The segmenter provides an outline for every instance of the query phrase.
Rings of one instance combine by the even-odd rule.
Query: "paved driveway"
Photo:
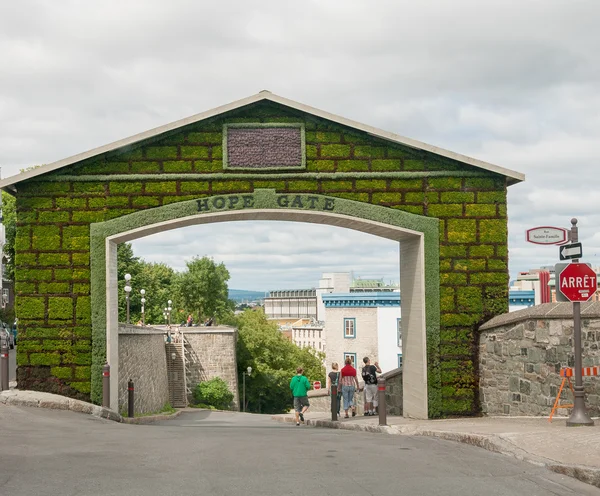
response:
[[[187,412],[175,419],[152,425],[133,425],[119,424],[72,412],[0,406],[0,422],[10,422],[13,428],[0,439],[0,494],[9,496],[52,495],[145,495],[278,495],[445,495],[503,495],[600,495],[600,490],[529,464],[469,446],[434,439],[319,429],[274,422],[265,416],[235,413]]]

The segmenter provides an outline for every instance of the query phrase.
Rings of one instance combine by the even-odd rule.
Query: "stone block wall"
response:
[[[408,146],[402,145],[275,103],[261,102],[174,130],[130,146],[104,153],[20,183],[16,191],[17,225],[15,248],[15,268],[16,313],[20,323],[18,383],[20,388],[47,391],[99,402],[101,398],[101,368],[106,358],[105,333],[101,312],[95,316],[93,335],[90,277],[90,225],[122,217],[126,231],[128,214],[150,209],[160,221],[161,208],[170,204],[222,195],[251,193],[265,187],[290,196],[290,208],[311,209],[310,203],[294,206],[292,200],[296,194],[321,194],[439,219],[439,261],[428,259],[427,263],[439,268],[439,287],[431,289],[435,303],[427,316],[427,343],[429,416],[478,413],[477,383],[477,329],[481,322],[508,310],[506,177]],[[301,123],[305,129],[305,169],[230,172],[223,165],[223,126],[232,123]],[[235,207],[221,198],[222,208],[241,208],[241,202]]]
[[[230,391],[234,394],[233,409],[239,408],[239,403],[236,350],[237,330],[233,328],[221,327],[197,328],[200,330],[186,330],[182,332],[190,347],[194,362],[189,365],[192,372],[189,386],[193,389],[199,382],[206,381],[218,376],[227,383]]]
[[[121,325],[119,331],[119,399],[118,412],[127,411],[128,405],[128,382],[130,378],[134,383],[134,410],[136,414],[142,413],[159,412],[169,401],[168,380],[165,347],[164,331],[138,327]]]
[[[574,367],[572,303],[547,303],[494,318],[483,326],[479,339],[480,399],[483,413],[490,415],[519,415],[534,416],[549,415],[562,380],[559,374],[561,367]],[[600,302],[582,303],[582,348],[583,366],[600,365]],[[600,377],[584,377],[583,381],[586,393],[586,403],[591,415],[600,416]],[[572,394],[566,385],[561,396],[563,403],[572,403]],[[557,415],[567,415],[571,411],[560,408]]]

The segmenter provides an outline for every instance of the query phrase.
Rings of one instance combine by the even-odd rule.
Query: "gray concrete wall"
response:
[[[191,348],[193,359],[191,366],[192,371],[190,385],[192,389],[200,382],[209,380],[215,377],[219,377],[225,381],[234,395],[233,408],[238,409],[239,405],[236,350],[237,330],[230,327],[220,326],[218,327],[180,328]]]
[[[572,303],[548,303],[496,317],[481,327],[479,346],[480,397],[482,412],[491,415],[519,415],[534,416],[549,415],[562,379],[559,374],[561,367],[574,366]],[[583,366],[600,365],[600,302],[582,303],[582,346]],[[600,415],[600,377],[584,378],[587,405],[591,415]],[[572,393],[568,390],[562,393],[563,403],[572,403]],[[557,415],[568,415],[571,410],[559,409]]]
[[[130,379],[134,382],[135,392],[134,410],[136,414],[160,411],[169,400],[168,382],[164,338],[164,331],[146,327],[119,325],[119,367],[118,406],[119,413],[128,408],[128,393],[127,386]]]

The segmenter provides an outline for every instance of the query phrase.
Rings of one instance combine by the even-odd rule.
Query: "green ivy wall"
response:
[[[17,192],[16,281],[16,310],[20,323],[18,354],[18,387],[53,392],[83,399],[90,399],[92,354],[90,282],[90,224],[177,202],[224,194],[244,193],[266,188],[282,193],[314,193],[372,204],[439,219],[440,328],[435,350],[428,349],[429,373],[439,376],[429,400],[430,417],[478,414],[477,328],[482,323],[508,310],[506,177],[418,150],[377,139],[364,133],[274,104],[262,102],[162,135],[137,146],[111,152],[20,183]],[[233,171],[223,169],[222,124],[243,123],[304,123],[306,132],[306,169],[295,171]]]

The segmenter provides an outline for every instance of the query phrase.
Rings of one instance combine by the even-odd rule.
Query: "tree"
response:
[[[262,309],[255,310],[247,310],[237,318],[238,335],[237,348],[237,356],[239,383],[242,384],[242,374],[246,371],[248,366],[252,367],[252,373],[246,380],[246,389],[247,411],[266,413],[281,413],[287,411],[294,405],[288,383],[295,374],[297,366],[302,366],[309,381],[324,381],[325,371],[322,362],[324,355],[311,349],[301,349],[285,338],[274,323],[268,321]]]
[[[16,202],[15,197],[3,191],[2,192],[2,221],[5,227],[5,244],[3,248],[3,254],[6,258],[6,267],[5,278],[14,282],[15,256],[16,220]]]
[[[201,321],[206,318],[221,319],[225,318],[233,312],[234,304],[228,300],[228,287],[227,282],[230,278],[230,274],[223,263],[216,264],[212,258],[205,256],[201,258],[195,256],[191,261],[186,263],[187,270],[178,276],[176,282],[176,302],[179,308],[185,312],[195,314]]]

